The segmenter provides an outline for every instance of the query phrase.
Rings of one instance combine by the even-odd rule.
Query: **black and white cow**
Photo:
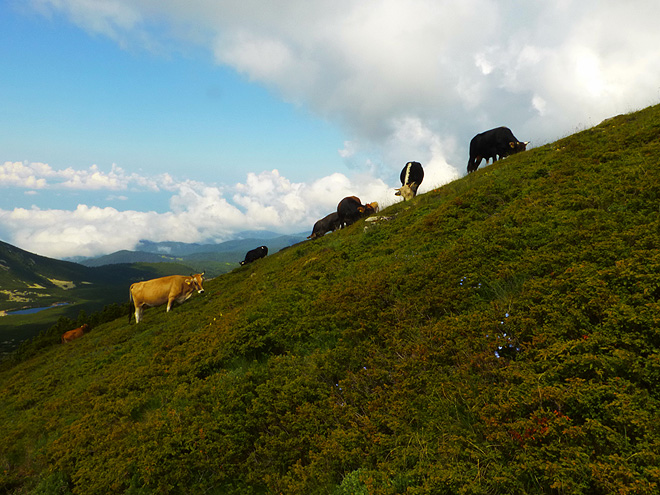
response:
[[[415,197],[418,189],[424,177],[424,171],[422,165],[418,162],[408,162],[401,171],[400,180],[403,187],[396,189],[395,195],[403,197],[404,201],[409,200]]]
[[[506,127],[498,127],[476,135],[470,142],[469,153],[469,159],[467,167],[468,173],[476,171],[480,164],[482,159],[486,159],[486,164],[491,157],[494,162],[505,157],[518,152],[525,151],[528,142],[521,142],[515,137],[510,129]]]
[[[244,265],[252,262],[256,260],[264,257],[268,254],[268,250],[267,246],[261,246],[251,250],[246,253],[244,260],[240,262],[240,265]]]

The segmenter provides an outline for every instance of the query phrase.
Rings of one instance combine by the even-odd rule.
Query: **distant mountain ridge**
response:
[[[185,263],[189,262],[202,263],[206,260],[223,263],[236,264],[242,260],[246,252],[258,246],[267,245],[271,254],[306,239],[307,233],[282,235],[267,231],[261,232],[250,231],[241,233],[241,237],[236,239],[216,244],[205,244],[174,242],[170,241],[162,242],[154,242],[146,240],[140,241],[134,251],[124,250],[94,258],[83,259],[77,262],[85,266],[96,267],[113,264],[146,262],[150,263],[171,262]],[[257,234],[263,237],[249,237]],[[225,272],[229,270],[221,270]]]

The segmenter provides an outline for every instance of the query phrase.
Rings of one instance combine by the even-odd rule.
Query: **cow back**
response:
[[[80,327],[66,332],[62,335],[61,339],[62,343],[67,343],[72,341],[78,338],[82,337],[85,332],[89,331],[89,324],[85,324]]]
[[[401,184],[404,185],[410,184],[414,182],[419,186],[424,178],[424,171],[421,163],[417,162],[408,162],[404,167],[401,172],[400,177]]]
[[[138,306],[143,304],[154,305],[162,304],[166,302],[171,292],[178,293],[182,293],[186,290],[192,292],[191,284],[186,284],[186,279],[191,277],[181,275],[173,275],[136,283],[131,286],[130,290],[135,305]]]

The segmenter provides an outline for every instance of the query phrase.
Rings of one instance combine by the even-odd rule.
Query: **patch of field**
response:
[[[64,290],[67,290],[75,288],[77,286],[71,281],[62,281],[55,279],[48,279],[49,281],[60,288]]]
[[[33,299],[30,297],[34,293],[5,290],[0,290],[0,294],[7,294],[9,302],[29,302]]]

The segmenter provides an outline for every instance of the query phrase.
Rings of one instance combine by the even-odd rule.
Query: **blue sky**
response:
[[[344,167],[338,152],[344,142],[339,128],[309,114],[305,109],[283,101],[229,68],[217,66],[208,50],[192,46],[170,53],[152,52],[138,45],[125,50],[115,42],[98,34],[88,34],[59,15],[45,17],[7,2],[0,6],[3,70],[7,75],[1,83],[3,116],[0,122],[2,159],[13,161],[39,161],[57,168],[85,169],[94,164],[107,171],[115,164],[129,170],[149,174],[165,170],[181,179],[232,184],[245,179],[246,172],[258,167],[268,170],[276,169],[295,181],[307,181],[319,176],[318,171]],[[31,206],[30,199],[12,197],[13,206]],[[4,197],[4,208],[12,206]],[[162,212],[166,205],[155,208]]]
[[[394,203],[399,171],[409,159],[422,162],[427,172],[420,193],[465,175],[468,142],[476,132],[507,124],[519,138],[537,146],[595,124],[608,117],[655,104],[660,97],[657,17],[660,6],[653,0],[633,0],[624,4],[593,0],[546,2],[501,2],[485,0],[339,0],[335,2],[279,0],[270,2],[209,0],[156,2],[149,0],[0,0],[0,240],[49,257],[92,256],[134,247],[138,241],[221,242],[244,230],[266,229],[284,233],[310,230],[315,220],[332,211],[344,196],[357,195],[365,202]]]

